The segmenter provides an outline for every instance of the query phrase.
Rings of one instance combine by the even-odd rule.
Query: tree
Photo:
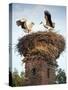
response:
[[[20,77],[23,78],[24,78],[24,72],[21,72]]]
[[[17,70],[16,71],[16,68],[12,74],[12,85],[15,86],[22,86],[21,79],[19,75]]]
[[[59,85],[60,84],[66,83],[66,76],[65,71],[60,68],[60,70],[59,68],[56,76],[56,81]]]
[[[24,84],[24,72],[21,72],[20,76],[19,74],[16,68],[15,68],[13,73],[12,74],[12,86],[23,86]]]

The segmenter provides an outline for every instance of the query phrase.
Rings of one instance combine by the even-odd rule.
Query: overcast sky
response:
[[[44,10],[47,10],[51,13],[52,17],[52,21],[55,22],[55,31],[59,32],[58,33],[63,35],[65,39],[66,33],[66,7],[62,6],[52,6],[46,5],[48,6],[44,5],[32,5],[28,4],[30,5],[26,4],[13,4],[12,7],[12,68],[13,72],[15,67],[16,68],[20,74],[21,71],[24,71],[24,65],[22,65],[21,57],[17,51],[16,48],[16,44],[18,43],[18,39],[26,34],[24,32],[20,27],[19,28],[16,24],[16,22],[17,20],[22,18],[23,17],[29,18],[32,22],[33,21],[36,25],[40,25],[38,24],[43,20],[44,16]],[[59,67],[60,67],[66,71],[66,60],[65,58],[66,52],[64,51],[57,60],[58,62]]]

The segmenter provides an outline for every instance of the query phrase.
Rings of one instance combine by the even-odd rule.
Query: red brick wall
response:
[[[40,85],[49,84],[53,84],[55,79],[55,68],[52,67],[54,66],[49,66],[47,63],[47,61],[39,59],[40,60],[33,59],[35,60],[32,59],[30,59],[26,61],[25,64],[25,73],[26,83],[29,85]],[[33,71],[31,70],[35,69],[34,75],[33,76]],[[49,70],[49,78],[48,75],[48,68]]]

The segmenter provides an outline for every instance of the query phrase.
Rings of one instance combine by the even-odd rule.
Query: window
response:
[[[50,69],[48,67],[47,72],[47,76],[49,79],[50,75]]]
[[[36,69],[34,67],[32,70],[32,75],[36,75]]]

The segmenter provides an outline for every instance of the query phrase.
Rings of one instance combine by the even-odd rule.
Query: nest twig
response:
[[[58,58],[61,52],[64,51],[65,45],[65,41],[62,35],[57,34],[54,32],[36,32],[38,33],[33,33],[25,36],[19,39],[17,46],[18,51],[20,54],[21,56],[23,54],[25,56],[29,56],[38,55],[43,56],[48,59],[54,59]]]

